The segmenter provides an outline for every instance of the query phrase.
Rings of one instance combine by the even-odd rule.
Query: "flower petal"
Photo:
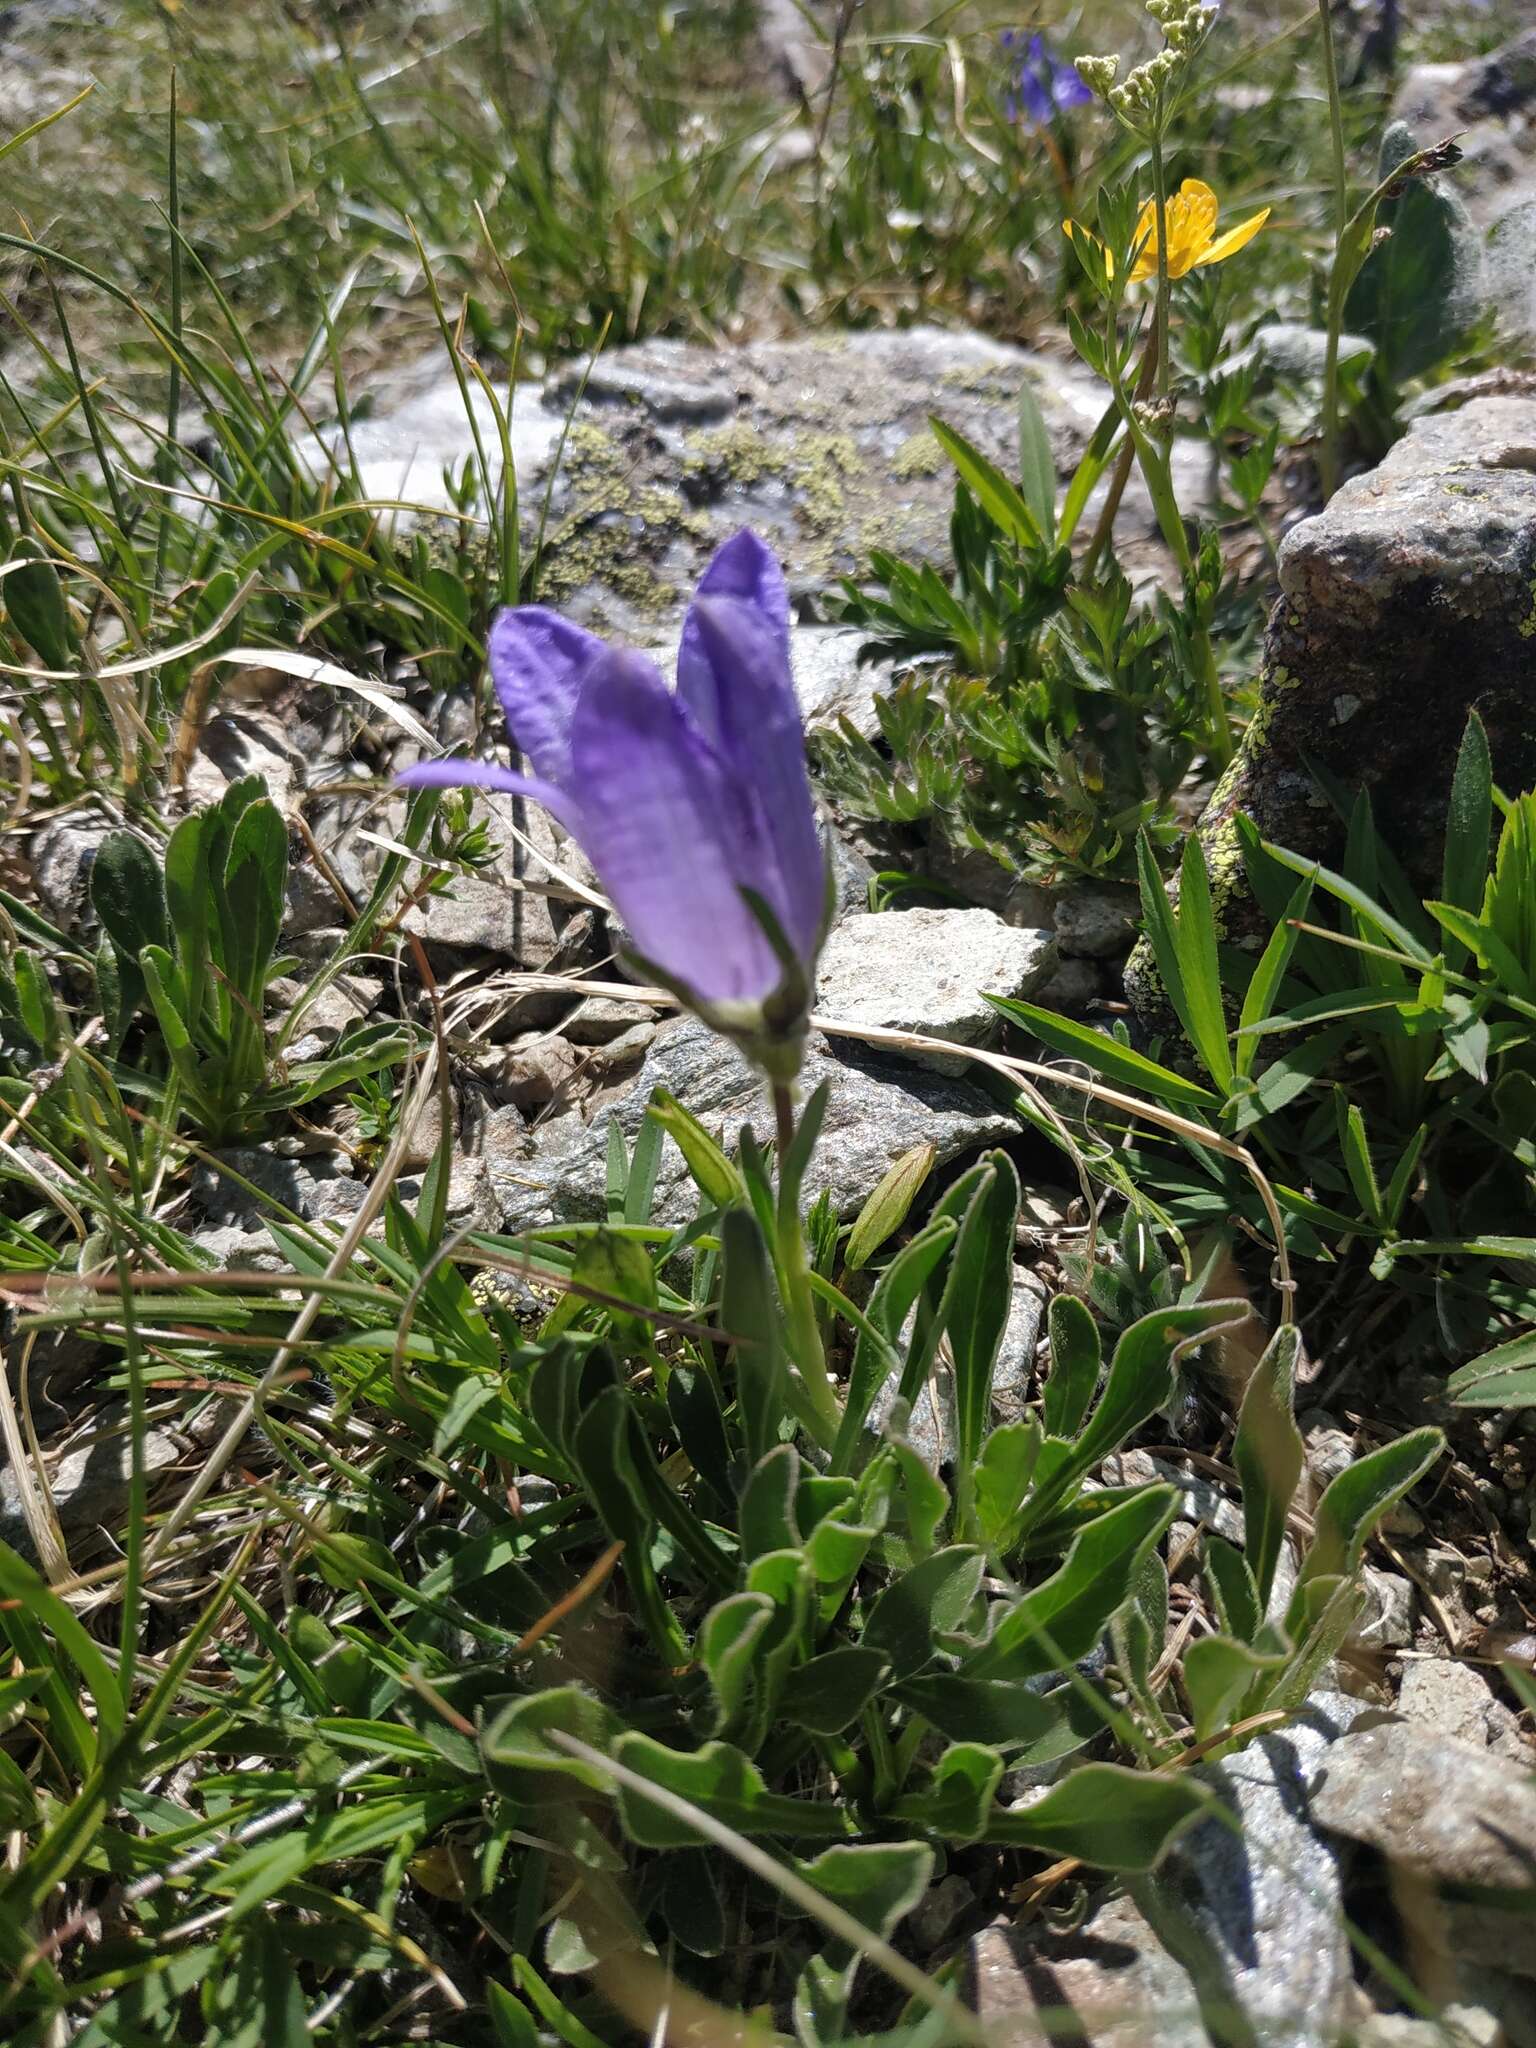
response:
[[[1156,206],[1155,199],[1148,199],[1139,213],[1132,245],[1135,252],[1130,275],[1132,281],[1142,281],[1156,274],[1158,269],[1157,251],[1158,247]]]
[[[571,833],[577,831],[577,808],[566,792],[543,780],[516,774],[494,763],[460,758],[450,758],[417,764],[394,777],[397,788],[479,787],[530,798],[551,812]]]
[[[749,529],[743,529],[716,551],[698,584],[696,598],[734,598],[752,606],[782,650],[784,676],[789,677],[789,599],[781,567],[773,552]],[[714,738],[716,723],[713,701],[718,685],[706,657],[701,656],[693,604],[685,618],[678,660],[678,689],[707,736]]]
[[[1269,218],[1272,209],[1267,207],[1213,241],[1197,259],[1197,264],[1202,267],[1224,261],[1245,246],[1259,233]]]
[[[604,642],[543,607],[527,606],[500,611],[491,629],[489,650],[492,678],[514,743],[527,754],[540,778],[560,788],[570,786],[570,727],[582,681],[597,659],[607,652]]]
[[[705,1001],[756,1000],[773,990],[781,976],[771,948],[739,892],[742,883],[770,894],[771,858],[751,790],[743,792],[648,661],[625,651],[610,651],[587,672],[571,731],[571,767],[581,795],[581,842],[638,951]]]
[[[734,785],[737,811],[747,811],[754,793],[767,838],[770,860],[761,880],[752,881],[770,903],[799,959],[812,961],[825,909],[825,860],[808,779],[802,721],[789,667],[786,632],[780,635],[758,605],[735,597],[700,595],[689,615],[699,698],[710,715],[699,722]],[[702,672],[707,668],[710,689],[705,700]]]

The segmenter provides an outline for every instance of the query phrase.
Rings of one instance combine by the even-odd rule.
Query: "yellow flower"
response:
[[[1168,243],[1167,268],[1170,279],[1182,278],[1195,268],[1222,262],[1247,245],[1261,230],[1269,218],[1270,208],[1264,209],[1219,237],[1214,235],[1219,203],[1213,190],[1200,180],[1187,179],[1166,204]],[[1138,219],[1135,245],[1137,251],[1130,274],[1134,282],[1154,277],[1158,270],[1157,210],[1155,199],[1147,200]],[[1062,224],[1069,237],[1086,232],[1070,220]]]

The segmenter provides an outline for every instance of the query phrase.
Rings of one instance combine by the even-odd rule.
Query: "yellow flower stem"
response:
[[[1116,364],[1112,308],[1109,344],[1106,354],[1113,391],[1156,512],[1161,533],[1179,567],[1186,586],[1193,582],[1195,565],[1173,487],[1170,460],[1145,429],[1136,415],[1136,401],[1126,390]],[[1200,623],[1191,634],[1194,659],[1206,705],[1206,749],[1216,767],[1226,767],[1233,750],[1231,731],[1213,648],[1206,627]]]
[[[1338,68],[1329,0],[1318,0],[1324,75],[1330,115],[1334,187],[1335,244],[1329,284],[1324,379],[1323,428],[1320,458],[1320,481],[1325,504],[1338,485],[1339,355],[1343,316],[1342,251],[1349,224],[1348,175]]]
[[[1170,283],[1168,267],[1168,225],[1167,186],[1162,147],[1163,110],[1160,104],[1151,135],[1151,155],[1156,215],[1157,257],[1157,289],[1156,312],[1157,376],[1156,388],[1159,398],[1166,397],[1169,389],[1169,321]]]
[[[1082,576],[1085,581],[1091,579],[1101,555],[1109,544],[1136,454],[1134,441],[1127,435],[1120,449],[1103,506],[1083,562]],[[1154,329],[1143,352],[1134,393],[1135,401],[1142,401],[1150,395],[1155,376],[1158,357],[1158,332],[1161,322],[1154,311]]]

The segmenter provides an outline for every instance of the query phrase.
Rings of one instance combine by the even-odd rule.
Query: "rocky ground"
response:
[[[1154,1886],[976,1921],[985,1900],[961,1867],[924,1904],[926,1954],[956,1953],[1001,2041],[1085,2037],[1104,2046],[1359,2042],[1361,2048],[1426,2048],[1445,2039],[1536,2048],[1536,1737],[1495,1675],[1500,1654],[1536,1670],[1536,1419],[1475,1421],[1446,1407],[1430,1374],[1381,1361],[1318,1388],[1301,1416],[1314,1494],[1367,1440],[1430,1418],[1450,1430],[1455,1454],[1432,1510],[1399,1509],[1371,1554],[1369,1617],[1302,1719],[1211,1770],[1244,1819],[1241,1839],[1213,1820],[1182,1840]],[[1019,379],[1036,389],[1063,475],[1093,432],[1102,399],[1063,354],[924,329],[752,344],[734,353],[652,342],[517,390],[512,442],[524,504],[535,504],[558,453],[543,594],[575,617],[671,659],[684,595],[721,537],[750,523],[784,554],[797,614],[793,659],[808,725],[843,717],[864,728],[889,671],[859,663],[859,636],[833,622],[835,589],[875,545],[943,557],[953,482],[926,422],[937,411],[1001,462],[1014,444]],[[1238,806],[1297,850],[1331,858],[1333,826],[1302,764],[1362,768],[1406,841],[1432,847],[1439,823],[1423,792],[1477,702],[1515,788],[1536,783],[1536,386],[1511,375],[1440,393],[1388,458],[1286,538],[1257,719],[1202,824],[1231,938],[1247,935],[1225,832]],[[540,815],[491,799],[494,862],[411,913],[447,1006],[456,1138],[451,1223],[507,1232],[603,1213],[608,1127],[634,1137],[653,1086],[664,1085],[726,1139],[746,1121],[768,1136],[757,1082],[723,1041],[629,990],[582,857]],[[1043,1298],[1082,1219],[1056,1153],[1020,1143],[1016,1118],[964,1051],[1003,1042],[983,988],[1103,1019],[1124,1012],[1135,900],[1104,884],[1046,891],[989,879],[933,848],[933,872],[972,900],[963,906],[870,913],[870,849],[850,833],[838,845],[840,914],[825,957],[806,1085],[835,1082],[807,1197],[825,1192],[846,1220],[893,1161],[927,1141],[942,1167],[1000,1141],[1018,1146],[1032,1193],[998,1416],[1031,1387]],[[302,968],[332,954],[400,813],[386,779],[421,746],[275,669],[251,673],[203,730],[185,794],[206,801],[239,775],[261,772],[311,849],[292,872],[287,942]],[[315,1223],[349,1218],[363,1199],[369,1144],[341,1111],[292,1144],[228,1154],[251,1195],[211,1171],[194,1177],[172,1219],[230,1268],[280,1269],[266,1224],[275,1206]],[[1536,219],[1536,30],[1495,64],[1423,69],[1404,85],[1402,110],[1432,128],[1465,127],[1477,217],[1512,249]],[[435,532],[472,441],[452,375],[431,363],[379,383],[351,435],[367,493]],[[127,1479],[118,1417],[77,1403],[78,1360],[62,1353],[36,1393],[57,1402],[49,1474],[63,1529],[84,1539],[121,1509]],[[36,902],[62,926],[81,928],[89,866],[107,824],[85,803],[38,829],[26,853]],[[1187,1494],[1187,1531],[1232,1521],[1236,1490],[1219,1435],[1136,1452],[1112,1478],[1169,1477]],[[303,1022],[309,1044],[418,1000],[383,956],[359,958]],[[1131,492],[1118,530],[1124,558],[1149,578],[1162,572],[1148,504]],[[691,1214],[690,1188],[675,1156],[658,1181],[656,1215],[671,1222]],[[422,709],[444,745],[472,735],[472,706],[447,698]],[[958,1051],[914,1057],[860,1039],[865,1029],[919,1032]],[[186,1470],[199,1446],[157,1430],[150,1471]],[[0,1536],[26,1543],[10,1473],[0,1475]],[[1407,2011],[1393,1966],[1407,1964],[1441,2021]],[[438,1140],[435,1104],[412,1135],[410,1169],[422,1172]],[[1154,1019],[1158,994],[1136,962],[1129,998]],[[1191,455],[1186,503],[1198,497],[1204,460]],[[943,1457],[944,1416],[928,1413],[929,1441]],[[276,984],[275,1016],[298,986]]]

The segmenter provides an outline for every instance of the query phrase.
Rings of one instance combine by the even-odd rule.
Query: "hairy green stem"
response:
[[[1152,131],[1151,148],[1157,243],[1157,288],[1155,337],[1157,350],[1156,391],[1160,400],[1168,395],[1170,383],[1169,332],[1170,281],[1168,267],[1167,214],[1167,187],[1162,145],[1162,115],[1160,110]]]

